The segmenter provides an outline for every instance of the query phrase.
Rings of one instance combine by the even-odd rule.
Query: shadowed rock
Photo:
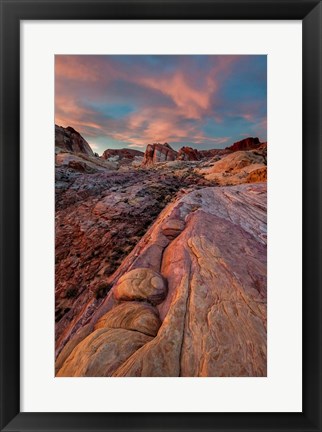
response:
[[[256,137],[249,137],[237,142],[235,142],[232,146],[225,148],[227,149],[234,152],[244,150],[244,151],[258,148],[261,144],[258,138]]]
[[[82,153],[87,155],[94,156],[94,154],[91,148],[87,142],[76,130],[71,127],[63,128],[65,127],[55,125],[55,146],[61,149],[77,153]]]

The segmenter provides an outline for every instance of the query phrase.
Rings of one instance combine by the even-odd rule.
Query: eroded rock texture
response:
[[[167,143],[162,144],[158,143],[149,144],[146,149],[143,160],[142,165],[147,167],[159,162],[171,161],[175,160],[177,156],[177,152],[171,148],[169,144]]]
[[[95,156],[91,148],[87,142],[76,130],[71,127],[63,128],[65,127],[55,125],[55,147],[67,151],[78,153],[82,153],[91,156]]]
[[[229,154],[214,162],[210,167],[198,169],[196,171],[203,175],[206,179],[214,181],[218,184],[223,185],[233,185],[247,183],[264,182],[267,178],[267,172],[266,149],[262,148],[261,150],[243,151],[239,151]]]
[[[209,187],[183,195],[181,199],[168,205],[147,233],[123,262],[116,273],[116,280],[109,294],[93,316],[88,325],[92,329],[88,336],[82,339],[77,332],[78,343],[66,356],[57,376],[266,376],[266,183],[258,183],[227,187]],[[135,298],[119,303],[117,288],[135,269],[140,274],[149,268],[167,282],[168,291],[165,300],[156,306],[150,305],[148,292],[141,297],[144,321],[136,321],[138,304]],[[146,332],[151,325],[153,330]],[[171,235],[165,235],[170,229]]]
[[[226,148],[233,152],[238,151],[243,151],[255,149],[259,147],[261,143],[257,137],[249,137],[234,143],[234,144]]]

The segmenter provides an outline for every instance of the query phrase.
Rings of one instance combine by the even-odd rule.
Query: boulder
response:
[[[155,336],[160,328],[161,323],[157,309],[149,304],[142,302],[125,302],[118,305],[113,308],[99,319],[95,326],[95,329],[104,328],[121,328],[140,332],[150,336]]]
[[[55,376],[60,377],[107,377],[112,375],[114,371],[136,351],[145,344],[153,339],[152,338],[140,332],[122,329],[101,328],[96,330],[88,336],[76,346],[64,363],[62,367]]]
[[[167,287],[166,282],[162,276],[156,272],[148,268],[136,268],[123,275],[119,280],[113,291],[114,295],[117,300],[123,300],[127,301],[136,300],[144,300],[149,302],[154,305],[162,302],[166,296],[167,292]]]

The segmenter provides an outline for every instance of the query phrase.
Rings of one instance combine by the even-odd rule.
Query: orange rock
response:
[[[143,300],[148,301],[152,304],[158,304],[166,297],[167,291],[166,283],[163,277],[156,272],[148,268],[136,268],[122,276],[119,280],[113,291],[114,295],[117,300]]]
[[[176,237],[180,234],[184,228],[185,225],[183,221],[178,219],[167,219],[163,224],[161,228],[163,234],[168,238],[172,239]]]
[[[140,332],[150,336],[155,336],[160,328],[161,322],[157,309],[149,304],[142,302],[124,302],[110,310],[110,311],[101,317],[95,326],[95,329],[104,328],[121,328]]]
[[[137,350],[153,338],[139,332],[122,329],[101,328],[96,330],[80,343],[76,347],[69,356],[62,367],[57,374],[57,377],[103,377],[111,376],[114,371]]]

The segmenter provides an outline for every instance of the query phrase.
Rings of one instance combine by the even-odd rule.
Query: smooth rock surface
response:
[[[112,375],[116,368],[129,358],[137,350],[153,338],[136,331],[121,329],[99,328],[92,333],[79,344],[76,347],[69,356],[62,367],[59,371],[56,376],[61,377],[107,377]]]
[[[198,207],[186,216],[187,224],[185,230],[164,250],[161,272],[168,280],[169,292],[165,301],[158,306],[163,323],[155,339],[141,348],[114,372],[114,376],[266,376],[266,184],[237,186],[229,188],[208,188],[188,195],[182,199],[186,207],[182,210],[186,212],[189,205],[198,203]]]
[[[173,239],[179,235],[183,230],[185,226],[184,222],[182,220],[178,219],[167,219],[163,224],[161,228],[162,232],[167,238],[172,239]]]
[[[266,153],[262,150],[257,151],[238,151],[225,156],[216,162],[211,166],[207,168],[203,168],[196,170],[208,180],[216,181],[219,185],[233,185],[267,181]]]
[[[95,326],[95,329],[104,328],[120,328],[137,331],[145,334],[149,336],[156,336],[161,324],[161,319],[160,321],[158,310],[149,304],[142,302],[129,302],[127,301],[116,306],[107,313],[101,317]]]
[[[113,291],[114,295],[117,300],[141,300],[148,301],[154,305],[161,303],[167,295],[167,286],[166,282],[162,276],[156,272],[148,268],[137,268],[132,270],[121,277],[118,282]]]

